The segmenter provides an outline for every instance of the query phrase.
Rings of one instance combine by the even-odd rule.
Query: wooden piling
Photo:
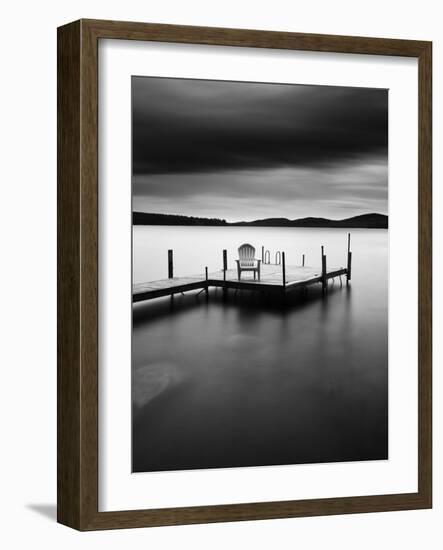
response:
[[[173,278],[173,250],[171,249],[169,250],[168,251],[168,278]]]
[[[348,245],[347,264],[347,272],[346,277],[347,285],[351,279],[352,256],[352,253],[350,249],[350,240],[351,236],[349,232],[348,235]]]
[[[322,245],[321,249],[322,253],[322,291],[325,292],[327,291],[327,265],[326,256],[324,253],[324,248]]]
[[[206,296],[207,298],[209,294],[208,275],[208,268],[206,265],[205,270],[205,278],[206,284],[205,288]]]
[[[285,252],[282,252],[282,259],[281,257],[282,263],[282,275],[283,287],[286,287],[286,267],[285,256]]]
[[[303,254],[302,257],[302,265],[304,268],[305,264],[305,254]]]
[[[224,280],[226,280],[227,262],[227,251],[225,248],[223,251],[223,276]]]
[[[262,246],[261,249],[261,260],[263,264],[264,262],[264,246]]]

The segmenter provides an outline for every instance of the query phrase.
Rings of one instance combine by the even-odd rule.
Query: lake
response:
[[[348,287],[337,279],[323,298],[320,285],[309,288],[307,295],[297,292],[285,304],[257,293],[230,291],[225,299],[221,290],[212,289],[208,300],[194,292],[173,298],[162,298],[134,306],[133,325],[133,471],[152,471],[363,460],[388,459],[388,230],[351,229],[352,281]],[[255,246],[259,258],[262,244],[269,251],[273,262],[276,250],[285,251],[287,265],[300,265],[302,254],[306,255],[306,265],[321,266],[320,246],[324,245],[329,267],[346,266],[347,229],[298,228],[133,226],[133,283],[167,278],[167,249],[174,249],[174,275],[179,276],[203,274],[206,265],[211,272],[222,268],[222,249],[228,249],[228,268],[234,268],[238,245],[247,242]]]

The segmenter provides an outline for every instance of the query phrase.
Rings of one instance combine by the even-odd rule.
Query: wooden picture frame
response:
[[[431,340],[432,256],[431,124],[432,116],[431,97],[432,43],[417,41],[308,34],[92,20],[80,20],[58,28],[58,522],[80,530],[91,530],[293,517],[428,508],[432,507],[432,403]],[[418,179],[419,205],[419,279],[418,434],[418,492],[412,493],[286,501],[108,512],[98,512],[98,185],[98,43],[100,39],[132,40],[345,53],[413,57],[418,59],[419,108]]]

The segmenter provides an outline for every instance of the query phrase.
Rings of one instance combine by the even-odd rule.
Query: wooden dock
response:
[[[323,283],[322,271],[311,267],[291,266],[286,267],[287,284],[283,285],[280,265],[262,265],[262,271],[260,281],[256,280],[250,275],[242,275],[241,281],[237,279],[237,270],[230,269],[225,272],[221,270],[210,274],[207,280],[203,277],[175,277],[151,282],[135,284],[133,286],[133,302],[143,301],[199,289],[205,290],[211,287],[219,287],[227,289],[267,291],[286,293],[301,287],[305,287],[319,283]],[[327,271],[326,276],[327,280],[347,274],[347,268],[339,267]]]
[[[321,267],[311,267],[305,265],[305,254],[302,258],[302,265],[286,265],[285,252],[276,254],[276,263],[272,264],[265,259],[271,256],[262,249],[262,259],[260,280],[254,278],[252,273],[243,273],[241,279],[238,278],[237,270],[228,269],[227,254],[226,250],[223,251],[223,269],[209,273],[206,266],[204,273],[192,276],[180,277],[174,277],[172,249],[168,251],[168,278],[150,282],[133,284],[133,303],[195,290],[199,290],[208,292],[210,287],[220,287],[224,289],[246,290],[278,293],[284,295],[298,289],[321,283],[323,292],[327,291],[328,281],[337,277],[345,276],[348,284],[351,277],[351,268],[352,254],[350,250],[350,233],[348,239],[347,266],[328,267],[324,247],[321,247]]]

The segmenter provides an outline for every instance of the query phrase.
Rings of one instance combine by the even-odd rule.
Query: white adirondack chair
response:
[[[241,280],[241,275],[242,271],[252,271],[254,275],[254,281],[256,278],[256,273],[260,282],[260,272],[261,260],[255,258],[255,249],[252,245],[245,243],[240,246],[238,250],[239,258],[237,261],[238,280]]]

